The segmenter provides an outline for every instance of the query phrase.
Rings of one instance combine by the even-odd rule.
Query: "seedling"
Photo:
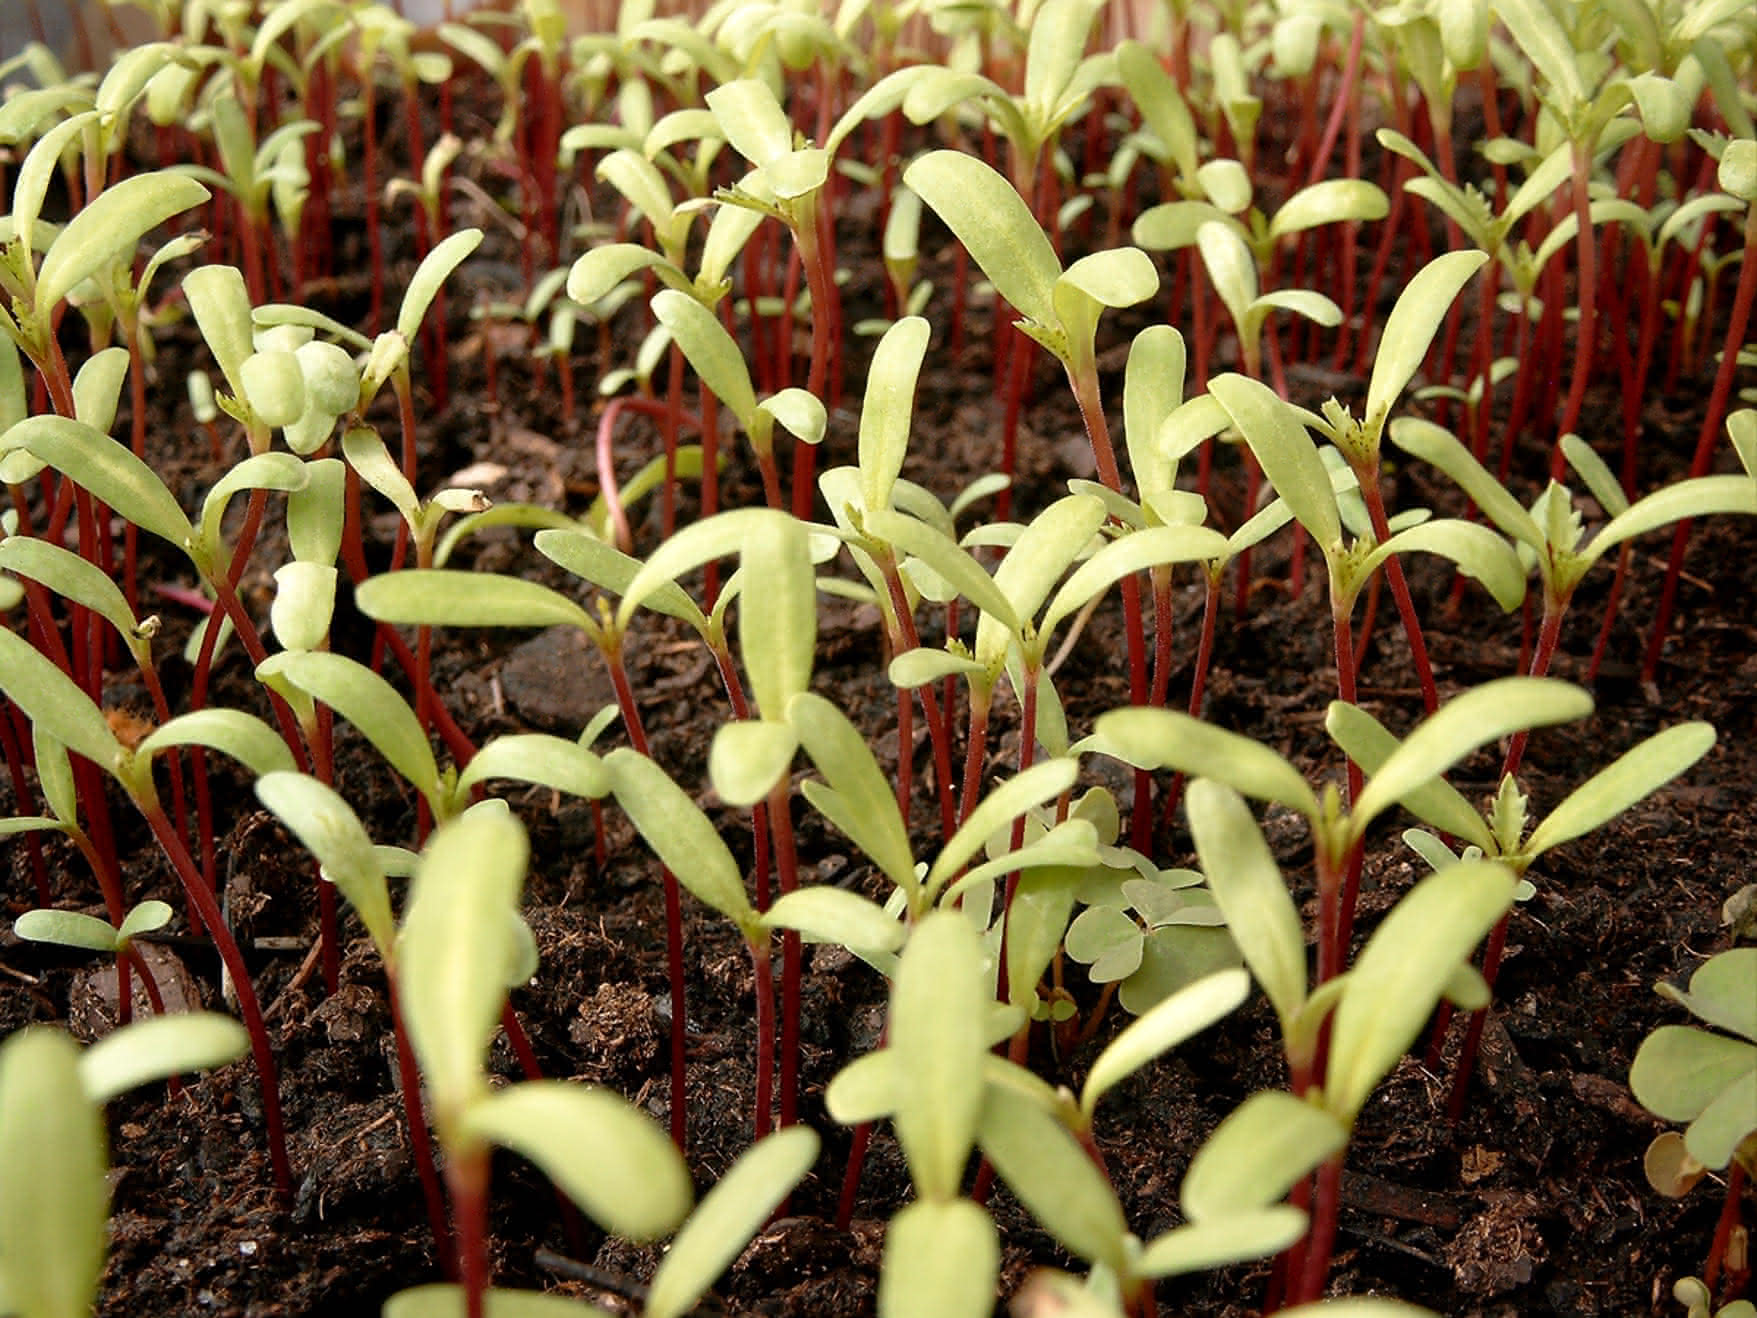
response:
[[[0,1047],[0,1164],[7,1172],[0,1184],[0,1289],[9,1311],[26,1318],[72,1318],[92,1312],[104,1266],[109,1189],[103,1104],[126,1090],[183,1072],[208,1069],[234,1060],[247,1049],[243,1030],[230,1019],[207,1012],[158,1017],[120,1029],[83,1051],[58,1029],[35,1027],[15,1032]]]
[[[1636,1054],[1628,1083],[1641,1104],[1663,1120],[1690,1123],[1681,1136],[1673,1131],[1660,1135],[1649,1148],[1644,1163],[1650,1181],[1662,1194],[1681,1197],[1710,1171],[1727,1170],[1723,1211],[1702,1273],[1700,1301],[1706,1306],[1723,1274],[1741,1270],[1729,1262],[1735,1236],[1744,1239],[1739,1203],[1746,1178],[1757,1176],[1757,1027],[1757,948],[1736,948],[1709,959],[1692,974],[1687,993],[1662,982],[1657,989],[1718,1033],[1692,1026],[1662,1026],[1647,1037]]]

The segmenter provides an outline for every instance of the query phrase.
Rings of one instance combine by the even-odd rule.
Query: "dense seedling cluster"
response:
[[[722,3],[690,15],[629,2],[596,28],[548,0],[417,24],[372,0],[131,0],[112,14],[148,31],[94,73],[70,74],[41,43],[0,62],[0,480],[0,688],[17,894],[16,935],[113,956],[120,1020],[154,1011],[86,1051],[35,1027],[0,1046],[0,1312],[47,1318],[89,1313],[104,1257],[103,1102],[130,1085],[252,1054],[267,1172],[284,1204],[299,1184],[269,1021],[228,906],[214,756],[235,762],[312,861],[320,984],[379,979],[408,1142],[432,1233],[432,1269],[384,1303],[392,1318],[606,1312],[580,1299],[493,1287],[493,1148],[513,1150],[611,1235],[672,1244],[631,1301],[648,1318],[688,1314],[809,1174],[840,1179],[847,1228],[876,1122],[893,1130],[913,1195],[890,1204],[874,1300],[881,1318],[985,1316],[1002,1297],[996,1180],[1059,1247],[1010,1299],[1016,1314],[1149,1318],[1176,1294],[1167,1279],[1262,1259],[1264,1312],[1374,1318],[1424,1313],[1395,1298],[1328,1298],[1349,1148],[1379,1089],[1421,1037],[1453,1086],[1431,1121],[1462,1113],[1515,902],[1532,895],[1539,860],[1638,805],[1711,754],[1711,726],[1674,717],[1529,820],[1528,739],[1593,718],[1594,696],[1550,675],[1582,581],[1617,550],[1588,682],[1600,672],[1635,542],[1669,528],[1672,549],[1641,672],[1654,693],[1693,521],[1757,513],[1757,409],[1748,386],[1757,273],[1757,12],[1744,0],[1425,0],[1388,4]],[[533,858],[508,785],[590,801],[600,870],[618,811],[663,891],[669,1085],[636,1097],[543,1075],[509,991],[545,973],[522,895]],[[1744,1191],[1757,1130],[1757,952],[1734,948],[1668,993],[1712,1028],[1666,1025],[1635,1056],[1633,1095],[1668,1122],[1646,1165],[1667,1194],[1722,1173],[1726,1204],[1701,1275],[1677,1284],[1691,1315],[1749,1313]],[[1181,1168],[1175,1222],[1131,1223],[1097,1137],[1103,1099],[1261,990],[1278,1032],[1286,1086],[1245,1096]],[[1335,701],[1310,713],[1330,750],[1316,765],[1204,718],[1220,628],[1247,624],[1263,580],[1252,564],[1287,562],[1286,593],[1327,604]],[[485,404],[550,381],[597,478],[589,510],[490,498],[422,460],[462,362],[481,356]],[[435,670],[435,645],[459,629],[566,629],[615,698],[570,734],[507,732],[480,743]],[[751,1145],[729,1166],[690,1166],[691,903],[730,923],[750,965]],[[886,1007],[882,1036],[814,1096],[802,1079],[805,945],[851,954]],[[700,649],[725,701],[702,774],[657,753],[630,642],[662,632]],[[913,430],[930,359],[963,363],[994,429],[986,473],[962,490],[939,486]],[[176,924],[217,951],[239,1021],[170,1014],[141,945]],[[1431,661],[1426,631],[1460,609],[1485,630],[1523,614],[1517,662],[1466,687]],[[1686,479],[1650,485],[1643,399],[1694,380],[1705,394]],[[862,606],[878,702],[826,696],[820,618],[832,598]],[[1099,713],[1060,674],[1083,633],[1110,625],[1125,701]],[[1369,697],[1361,679],[1383,587],[1394,599],[1414,685]],[[363,744],[392,772],[410,808],[380,836],[347,793]],[[1040,477],[1056,419],[1084,430],[1083,477]],[[847,882],[826,882],[800,842],[807,823],[853,851]],[[1402,853],[1432,872],[1362,905],[1363,876]],[[197,607],[172,684],[155,600]],[[211,370],[167,380],[154,364],[173,336],[198,337]],[[1483,801],[1447,780],[1476,755],[1500,759]],[[399,209],[413,217],[414,259],[399,268],[382,235]],[[1404,504],[1392,469],[1420,472],[1445,511]],[[1193,646],[1172,633],[1182,588],[1204,600]],[[152,705],[145,727],[120,716],[119,673]],[[517,272],[513,291],[463,305],[489,269]],[[853,1128],[845,1162],[820,1156],[830,1122]],[[503,1034],[523,1076],[506,1084],[489,1055]],[[347,270],[352,215],[364,218],[364,268]],[[160,459],[196,442],[200,480]],[[148,894],[163,861],[183,909]]]

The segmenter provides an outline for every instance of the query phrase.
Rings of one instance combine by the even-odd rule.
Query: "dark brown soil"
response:
[[[1368,1107],[1349,1157],[1334,1289],[1399,1295],[1449,1315],[1628,1315],[1671,1312],[1671,1281],[1701,1268],[1719,1201],[1708,1186],[1678,1204],[1654,1195],[1641,1175],[1642,1150],[1661,1126],[1634,1103],[1624,1082],[1643,1034],[1681,1015],[1652,991],[1727,944],[1719,905],[1751,876],[1757,747],[1757,564],[1746,525],[1724,520],[1697,529],[1677,629],[1655,690],[1633,678],[1664,565],[1661,537],[1640,544],[1590,722],[1534,738],[1522,780],[1538,813],[1645,735],[1692,717],[1714,722],[1720,744],[1686,779],[1548,861],[1516,916],[1470,1108],[1457,1128],[1443,1119],[1447,1079],[1408,1059]],[[298,848],[256,804],[247,782],[220,764],[215,778],[228,898],[275,1033],[298,1188],[290,1208],[272,1195],[253,1072],[243,1063],[190,1083],[180,1099],[149,1089],[113,1104],[114,1238],[102,1314],[371,1315],[390,1292],[437,1276],[396,1090],[382,972],[355,923],[337,995],[302,965],[316,933],[312,873]],[[512,797],[534,840],[526,910],[543,954],[540,973],[513,1001],[546,1073],[609,1084],[664,1118],[667,1021],[658,871],[624,819],[606,810],[608,863],[595,865],[591,807],[535,791]],[[878,1044],[885,986],[858,960],[822,953],[808,960],[804,1003],[804,1119],[824,1134],[824,1156],[779,1220],[738,1260],[718,1292],[731,1312],[816,1318],[872,1314],[883,1221],[909,1197],[907,1175],[887,1130],[874,1137],[851,1234],[831,1226],[849,1139],[821,1110],[824,1087],[840,1066]],[[1176,1187],[1192,1153],[1218,1121],[1252,1091],[1285,1083],[1268,1011],[1258,1002],[1121,1088],[1103,1107],[1096,1134],[1135,1231],[1146,1239],[1177,1222]],[[475,462],[503,466],[486,491],[497,500],[543,497],[582,513],[597,485],[585,420],[560,417],[552,375],[511,357],[501,363],[499,399],[485,397],[482,353],[493,349],[463,315],[489,277],[472,267],[454,293],[450,407],[423,410],[421,472],[428,489]],[[1206,717],[1283,749],[1318,774],[1338,772],[1321,724],[1335,685],[1319,579],[1290,599],[1282,547],[1259,554],[1250,617],[1222,625]],[[751,1140],[751,977],[740,944],[723,922],[688,904],[690,1164],[705,1188]],[[438,688],[472,740],[530,728],[573,733],[611,697],[601,663],[570,635],[444,634],[434,657]],[[565,1221],[538,1175],[509,1156],[495,1164],[494,1273],[500,1285],[559,1287],[615,1305],[605,1289],[560,1279],[537,1262],[539,1249],[581,1258],[635,1291],[656,1257]],[[923,377],[909,475],[947,498],[998,458],[985,314],[958,360],[936,347]],[[663,620],[639,625],[628,660],[657,758],[691,790],[705,790],[706,747],[725,712],[712,668],[693,641]],[[1449,575],[1421,563],[1412,572],[1443,694],[1516,671],[1521,629],[1475,592],[1449,610]],[[887,766],[897,753],[875,614],[826,600],[815,686],[868,729]],[[1040,363],[1022,445],[1017,511],[1031,514],[1090,468],[1077,418],[1059,379]],[[5,939],[0,1030],[47,1019],[97,1029],[103,1012],[81,996],[88,962]],[[184,496],[213,480],[182,402],[182,372],[202,359],[188,335],[171,335],[159,365],[154,460]],[[1102,609],[1060,675],[1075,723],[1127,702],[1119,614]],[[414,803],[370,749],[341,728],[339,784],[381,841],[411,841]],[[1395,727],[1420,709],[1402,637],[1387,599],[1364,674],[1363,702]],[[1707,385],[1692,379],[1683,398],[1654,398],[1644,448],[1644,489],[1682,474]],[[1164,1285],[1161,1312],[1217,1317],[1255,1312],[1268,1270],[1261,1265]],[[879,891],[866,863],[802,803],[796,817],[805,873]],[[1009,1293],[1033,1263],[1070,1263],[1002,1190],[991,1204],[1003,1231]],[[1375,840],[1362,907],[1363,935],[1418,872],[1389,828]],[[116,800],[130,899],[182,900],[144,832]],[[570,585],[525,544],[497,533],[461,550],[457,563]],[[1555,670],[1582,676],[1609,580],[1608,564],[1580,591]],[[215,958],[177,922],[162,941],[210,1007],[221,1007]],[[864,348],[857,345],[820,468],[851,460]],[[1179,589],[1173,704],[1186,696],[1201,590],[1187,579]],[[851,320],[877,311],[869,234],[847,232]],[[1072,1084],[1123,1018],[1119,1012],[1071,1059],[1042,1046],[1032,1060],[1050,1079]],[[1267,830],[1290,877],[1310,881],[1304,831],[1272,816]],[[97,900],[76,854],[49,845],[62,901]],[[1458,501],[1419,472],[1398,471],[1391,507]],[[761,502],[754,466],[737,451],[721,483],[728,507]],[[657,440],[638,422],[617,441],[623,479],[649,457]],[[258,706],[237,652],[224,659],[219,699]],[[8,847],[8,913],[32,905],[22,846]],[[193,618],[168,604],[158,653],[174,657]],[[1492,789],[1493,756],[1481,754],[1454,781],[1477,796]],[[1119,400],[1121,319],[1108,329],[1106,398]],[[1158,835],[1159,861],[1182,864],[1191,850],[1181,825]],[[1012,764],[1017,720],[1001,710],[993,768]],[[350,278],[327,309],[358,320],[363,292]],[[414,259],[407,233],[388,233],[399,287]],[[746,821],[715,806],[730,844],[748,858]],[[572,365],[587,399],[602,365],[581,354]],[[277,547],[269,542],[249,580],[257,604]],[[1219,504],[1237,508],[1236,473],[1221,463]],[[639,553],[658,541],[645,504],[636,514]],[[144,579],[181,582],[178,563],[159,558]],[[351,270],[365,266],[358,229],[341,251]],[[1069,981],[1083,1008],[1098,998],[1075,967]],[[338,646],[360,653],[364,631],[341,628]],[[517,257],[491,236],[510,283]],[[921,850],[934,823],[918,796]],[[517,1074],[503,1042],[493,1066]],[[138,697],[118,674],[115,700]]]

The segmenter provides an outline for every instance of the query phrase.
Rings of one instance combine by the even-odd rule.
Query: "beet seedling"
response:
[[[1570,793],[1541,821],[1527,831],[1527,801],[1511,773],[1505,773],[1486,818],[1441,779],[1404,799],[1405,808],[1427,823],[1468,844],[1464,860],[1484,857],[1507,866],[1520,881],[1519,901],[1525,901],[1534,891],[1526,875],[1545,852],[1574,840],[1616,818],[1693,766],[1715,743],[1715,730],[1704,722],[1681,724],[1644,740]],[[1375,772],[1397,748],[1397,741],[1369,714],[1353,706],[1335,705],[1326,723],[1330,733],[1347,754],[1369,772]],[[1486,1007],[1473,1015],[1456,1068],[1447,1112],[1454,1121],[1462,1112],[1486,1014]],[[1458,859],[1440,838],[1420,830],[1408,830],[1403,837],[1436,871]],[[1506,916],[1492,929],[1481,968],[1485,984],[1494,989],[1507,930]],[[1450,1011],[1441,1006],[1427,1057],[1431,1068],[1437,1069]]]
[[[488,1045],[501,1018],[509,983],[526,980],[536,969],[535,945],[517,911],[528,851],[524,830],[499,802],[476,806],[437,830],[421,857],[396,942],[396,976],[410,1039],[421,1067],[455,1217],[464,1308],[469,1318],[483,1318],[488,1280],[486,1227],[490,1147],[499,1144],[537,1163],[560,1189],[613,1232],[641,1240],[663,1234],[682,1218],[692,1195],[682,1158],[650,1119],[610,1091],[552,1081],[531,1081],[496,1090],[483,1069]],[[402,1302],[401,1314],[455,1313],[452,1291],[432,1288]]]

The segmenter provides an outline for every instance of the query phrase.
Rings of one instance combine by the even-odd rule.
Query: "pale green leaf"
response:
[[[91,1102],[102,1104],[135,1087],[182,1073],[202,1071],[237,1060],[249,1048],[249,1037],[243,1025],[230,1017],[208,1012],[186,1012],[143,1019],[109,1034],[85,1050],[79,1060],[79,1078]]]
[[[753,916],[739,867],[708,817],[656,763],[629,748],[617,748],[604,758],[618,803],[629,816],[638,832],[685,888],[706,905],[743,927]]]
[[[284,680],[328,707],[355,727],[415,789],[441,810],[438,765],[427,736],[409,705],[384,678],[365,665],[341,655],[321,651],[285,652],[268,657],[257,669],[259,680]]]
[[[38,538],[14,535],[0,541],[0,569],[40,583],[56,594],[96,612],[112,625],[132,648],[138,646],[141,640],[135,619],[121,591],[109,574],[74,552]]]
[[[568,571],[592,584],[619,596],[625,594],[641,570],[643,564],[606,542],[571,527],[545,527],[536,534],[532,542],[539,552]],[[708,630],[707,619],[695,602],[673,581],[642,592],[641,603],[644,608],[684,621],[700,634]],[[632,483],[623,490],[625,503],[633,487]],[[663,474],[663,458],[658,469]]]
[[[756,710],[767,719],[779,723],[790,699],[809,688],[817,633],[815,578],[804,524],[782,513],[750,521],[741,543],[741,565],[760,589],[743,591],[739,599],[739,635],[742,654]]]
[[[534,784],[595,801],[611,792],[610,777],[600,758],[574,741],[545,733],[504,734],[483,745],[459,775],[455,794],[465,800],[472,786],[498,778]]]
[[[172,718],[141,740],[136,748],[137,761],[145,763],[169,747],[194,745],[217,751],[237,760],[255,776],[294,769],[294,757],[278,732],[258,718],[241,710],[222,708],[208,708],[192,711]]]
[[[670,288],[656,293],[652,301],[653,316],[668,329],[701,380],[730,411],[748,433],[755,419],[756,399],[743,353],[713,313],[693,297]]]
[[[1259,285],[1255,259],[1244,239],[1233,226],[1205,221],[1197,230],[1196,243],[1209,278],[1241,336],[1246,333],[1249,308],[1258,296]]]
[[[1211,779],[1198,779],[1189,786],[1187,808],[1191,831],[1209,888],[1240,951],[1276,1011],[1285,1037],[1306,997],[1308,976],[1303,926],[1279,868],[1245,802],[1233,789]]]
[[[1451,561],[1462,574],[1482,584],[1506,613],[1518,608],[1526,595],[1526,571],[1513,545],[1501,534],[1488,527],[1452,517],[1426,522],[1396,533],[1369,554],[1362,564],[1363,573],[1376,570],[1390,555],[1415,551],[1434,553]]]
[[[1377,185],[1358,179],[1329,179],[1302,189],[1289,198],[1277,211],[1269,224],[1268,233],[1271,239],[1330,223],[1383,220],[1389,212],[1389,199]]]
[[[1674,727],[1644,740],[1576,789],[1535,828],[1524,848],[1532,858],[1585,834],[1627,810],[1694,765],[1714,746],[1716,731],[1706,722],[1691,722]]]
[[[876,538],[919,559],[952,586],[983,614],[994,617],[1008,631],[1019,631],[1020,621],[1010,601],[979,563],[942,532],[917,519],[885,509],[871,510],[865,518],[865,530]]]
[[[1419,418],[1400,418],[1390,424],[1389,433],[1393,445],[1436,466],[1460,485],[1491,522],[1505,533],[1542,554],[1546,546],[1545,534],[1528,512],[1471,454],[1450,432],[1429,421]]]
[[[915,887],[914,862],[906,829],[897,809],[892,785],[880,769],[864,736],[839,709],[823,698],[808,692],[793,697],[785,712],[804,749],[845,808],[843,818],[831,820],[848,832],[850,839],[898,886],[908,891]]]
[[[1066,1127],[1040,1105],[1004,1086],[992,1085],[985,1088],[978,1137],[982,1149],[997,1172],[1031,1214],[1067,1249],[1084,1259],[1121,1271],[1127,1267],[1127,1225],[1115,1193],[1105,1176]]]
[[[651,1240],[673,1229],[688,1211],[693,1196],[688,1172],[679,1153],[661,1128],[627,1100],[609,1090],[553,1080],[540,1080],[511,1085],[470,1106],[463,1120],[468,1134],[510,1149],[536,1164],[561,1191],[606,1229],[631,1240]]]
[[[1462,287],[1490,258],[1481,251],[1455,251],[1440,256],[1420,270],[1404,288],[1385,323],[1368,387],[1363,426],[1374,440],[1383,433],[1389,411],[1427,355],[1433,337]]]
[[[617,1318],[610,1310],[556,1293],[505,1290],[489,1288],[483,1292],[484,1318]],[[432,1283],[397,1292],[386,1301],[381,1310],[382,1318],[467,1318],[466,1300],[463,1288],[455,1283]]]
[[[890,1050],[896,1057],[894,1124],[919,1194],[927,1200],[948,1200],[956,1197],[982,1110],[982,1013],[987,993],[981,948],[967,920],[958,912],[937,910],[916,925],[901,956],[892,989],[889,1019]]]
[[[858,454],[861,494],[866,509],[887,508],[907,450],[912,418],[913,397],[930,336],[928,321],[912,315],[900,320],[887,331],[875,350],[868,374],[860,421]]]
[[[1107,1046],[1094,1063],[1080,1092],[1080,1107],[1089,1119],[1104,1093],[1157,1058],[1230,1013],[1242,1003],[1249,990],[1250,976],[1242,969],[1223,970],[1177,992],[1131,1023]]]
[[[1361,836],[1372,819],[1406,795],[1441,774],[1476,749],[1516,732],[1584,718],[1593,711],[1592,697],[1582,689],[1552,678],[1508,677],[1480,685],[1451,700],[1415,728],[1372,777],[1354,805],[1350,818],[1351,834]]]
[[[93,1311],[106,1252],[106,1137],[102,1112],[86,1095],[79,1078],[79,1049],[64,1033],[48,1027],[34,1026],[13,1033],[0,1047],[0,1164],[7,1172],[0,1180],[0,1233],[10,1265],[4,1272],[9,1311],[35,1318],[84,1318]]]
[[[1463,960],[1511,904],[1515,879],[1505,867],[1489,862],[1463,863],[1421,880],[1386,916],[1356,961],[1333,1019],[1330,1059],[1324,1085],[1324,1105],[1349,1127],[1369,1096],[1416,1038]]]
[[[773,1212],[813,1166],[821,1141],[809,1127],[795,1126],[771,1134],[740,1155],[691,1214],[661,1260],[642,1308],[643,1318],[682,1318],[740,1253]]]
[[[1003,298],[1026,319],[1044,326],[1056,325],[1053,288],[1062,270],[1046,235],[1012,185],[976,157],[944,149],[923,156],[905,170],[904,180],[946,223]]]
[[[1288,1205],[1274,1205],[1181,1226],[1155,1238],[1144,1247],[1134,1269],[1139,1277],[1164,1278],[1211,1270],[1276,1254],[1296,1242],[1306,1232],[1307,1216],[1302,1210]]]
[[[508,972],[517,952],[511,916],[517,912],[528,855],[526,831],[509,812],[475,809],[441,826],[429,840],[418,865],[396,944],[396,971],[404,1020],[435,1108],[436,1123],[443,1143],[467,1107],[487,1094],[486,1051],[500,1022]]]
[[[1746,474],[1687,479],[1671,485],[1639,500],[1603,527],[1584,552],[1588,561],[1595,561],[1607,550],[1627,540],[1681,520],[1720,514],[1757,515],[1757,482]]]
[[[1223,374],[1210,381],[1210,392],[1221,402],[1251,448],[1276,491],[1319,545],[1329,549],[1341,541],[1340,515],[1327,471],[1297,412],[1264,385],[1243,375]]]
[[[133,175],[110,186],[75,214],[50,246],[39,268],[34,303],[38,316],[46,315],[77,285],[113,261],[128,256],[143,237],[166,220],[209,200],[209,190],[193,179],[166,171]]]
[[[1177,465],[1164,457],[1155,445],[1162,425],[1183,401],[1187,353],[1182,335],[1173,327],[1149,326],[1132,340],[1125,372],[1123,398],[1124,441],[1136,487],[1143,497],[1173,487]]]
[[[724,802],[735,807],[748,807],[764,800],[788,773],[799,742],[791,727],[784,722],[753,719],[723,723],[715,733],[709,752],[709,775],[715,791]]]
[[[1630,1072],[1630,1088],[1641,1105],[1665,1121],[1691,1121],[1700,1116],[1721,1093],[1757,1069],[1757,1047],[1753,1043],[1687,1026],[1666,1025],[1654,1030],[1640,1045]]]
[[[1683,1005],[1702,1021],[1757,1042],[1757,994],[1752,993],[1757,984],[1757,948],[1736,947],[1713,956],[1693,973],[1686,993],[1666,983],[1658,985],[1660,994]]]
[[[382,957],[390,954],[397,934],[383,868],[371,838],[350,805],[334,789],[307,774],[274,772],[256,778],[255,793],[319,862],[323,873],[355,910]]]
[[[743,78],[724,83],[706,94],[706,102],[721,130],[736,150],[754,165],[765,166],[792,152],[794,143],[792,127],[769,85],[757,79]]]
[[[1100,716],[1094,730],[1103,751],[1141,769],[1173,769],[1194,775],[1205,775],[1225,784],[1246,796],[1285,805],[1316,821],[1320,813],[1316,796],[1299,771],[1277,753],[1250,738],[1217,728],[1176,711],[1138,708],[1112,711]]]
[[[1443,778],[1436,778],[1404,795],[1400,805],[1421,820],[1481,848],[1485,853],[1496,850],[1493,836],[1478,810]],[[1400,742],[1369,713],[1344,701],[1332,702],[1326,718],[1326,727],[1332,738],[1368,777],[1375,775],[1397,748]]]
[[[1180,1205],[1186,1217],[1194,1221],[1222,1221],[1274,1205],[1311,1170],[1344,1148],[1349,1130],[1325,1109],[1279,1090],[1255,1093],[1225,1119],[1194,1156],[1180,1188]]]
[[[796,931],[810,941],[836,944],[846,948],[891,953],[902,946],[906,928],[871,900],[851,891],[833,886],[813,885],[779,896],[763,914],[761,923],[770,928]]]
[[[481,243],[483,235],[480,229],[468,228],[453,233],[435,245],[422,260],[411,280],[400,306],[396,329],[412,345],[418,336],[429,309],[444,282]]]
[[[103,433],[74,420],[52,415],[35,415],[18,423],[0,437],[0,451],[25,450],[74,481],[127,520],[186,552],[194,539],[193,527],[161,479],[139,458]]]
[[[542,627],[561,625],[578,626],[595,635],[598,627],[582,607],[552,589],[525,578],[442,569],[406,569],[367,579],[356,588],[356,604],[366,616],[385,623],[436,626],[477,626]]]
[[[910,1204],[891,1218],[886,1234],[877,1303],[879,1318],[988,1318],[994,1309],[1001,1254],[995,1228],[985,1211],[968,1200],[949,1198],[942,1201],[924,1200]]]
[[[977,805],[941,851],[928,873],[926,884],[929,893],[935,893],[959,871],[991,837],[1027,810],[1059,794],[1072,786],[1078,771],[1078,762],[1070,757],[1042,761],[994,787]]]
[[[100,708],[63,671],[16,633],[0,628],[0,687],[34,726],[38,726],[70,750],[86,757],[107,773],[119,774],[129,755],[112,732]]]
[[[19,939],[91,951],[114,953],[119,941],[118,930],[106,920],[78,912],[48,908],[26,911],[14,920],[13,931]]]

